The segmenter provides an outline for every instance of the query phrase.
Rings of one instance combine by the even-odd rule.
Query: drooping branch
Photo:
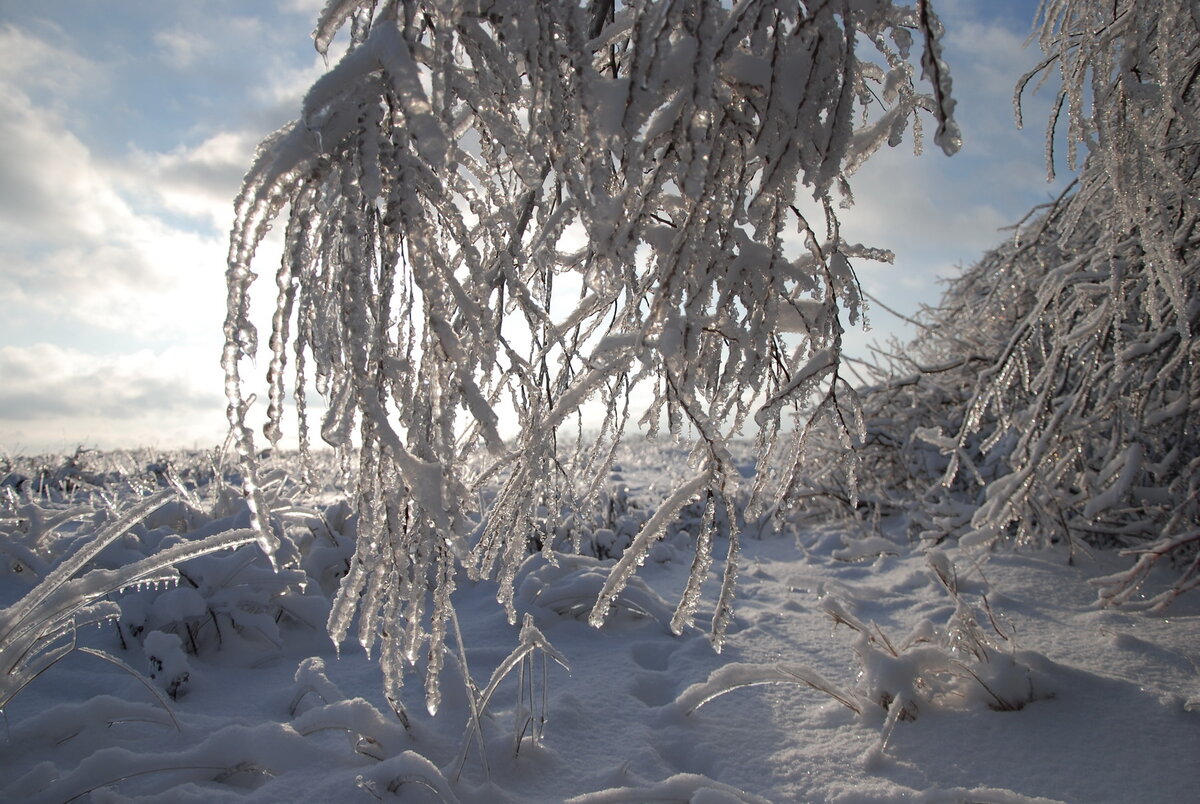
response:
[[[675,436],[695,433],[694,478],[667,495],[676,508],[698,495],[725,502],[739,477],[722,442],[752,419],[764,430],[763,450],[796,448],[787,411],[799,415],[817,391],[845,426],[837,391],[843,318],[858,320],[862,301],[850,260],[885,256],[842,240],[830,196],[848,190],[846,175],[885,142],[895,146],[920,110],[935,109],[941,131],[951,131],[953,104],[936,40],[941,31],[927,5],[804,3],[795,0],[590,2],[335,2],[322,14],[315,37],[322,53],[346,21],[353,25],[350,50],[308,93],[299,119],[264,142],[239,199],[230,252],[226,368],[231,423],[248,463],[255,452],[239,373],[258,344],[249,314],[251,261],[270,224],[287,207],[289,219],[270,346],[271,401],[266,436],[279,438],[289,338],[303,367],[297,402],[308,379],[330,401],[321,436],[341,448],[359,440],[359,549],[331,615],[330,632],[340,640],[357,612],[359,640],[370,650],[386,628],[383,658],[393,688],[421,649],[440,654],[456,568],[500,580],[500,599],[515,620],[512,583],[539,520],[587,508],[623,433],[635,394],[650,397],[642,421],[652,433],[664,422]],[[917,92],[909,59],[913,31],[924,34],[935,98]],[[737,546],[734,540],[712,635],[719,646],[732,600]],[[789,228],[801,195],[815,198],[826,232]],[[589,416],[597,408],[598,433],[563,449],[558,431]],[[669,524],[664,510],[637,542],[645,547]],[[606,593],[618,594],[626,567],[620,566]],[[480,506],[482,486],[499,483],[499,491]],[[875,96],[889,106],[856,113]],[[860,59],[859,48],[873,48],[879,63]],[[438,577],[427,612],[427,578]],[[680,608],[685,621],[696,606],[692,598]]]

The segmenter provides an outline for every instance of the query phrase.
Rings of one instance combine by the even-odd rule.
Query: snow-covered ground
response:
[[[312,536],[302,547],[309,586],[281,597],[250,547],[196,561],[193,586],[129,592],[120,621],[79,631],[77,644],[102,649],[179,694],[168,709],[135,676],[91,654],[75,651],[41,674],[7,703],[0,739],[0,801],[368,801],[555,802],[737,801],[1108,802],[1196,800],[1200,780],[1200,595],[1185,596],[1163,614],[1097,608],[1087,579],[1126,566],[1114,552],[1069,556],[1064,552],[968,554],[950,546],[932,554],[905,542],[903,522],[884,522],[874,533],[837,524],[744,536],[737,611],[720,655],[698,628],[674,637],[665,623],[683,588],[691,559],[686,535],[672,536],[652,557],[602,630],[585,622],[605,565],[594,559],[564,559],[557,568],[531,558],[518,583],[518,611],[530,614],[525,643],[534,649],[497,685],[475,731],[459,655],[446,659],[443,702],[435,717],[426,712],[419,671],[406,682],[405,725],[382,695],[380,667],[352,643],[336,651],[317,621],[337,573],[321,575],[347,555],[336,507],[308,499],[304,505],[327,516],[307,520],[297,497],[288,522]],[[508,624],[492,584],[460,580],[455,599],[467,664],[479,694],[520,643],[522,627]],[[12,491],[4,500],[0,605],[9,605],[30,588],[35,568],[20,562],[22,539],[42,527],[41,548],[68,547],[90,520],[30,524],[32,498]],[[628,512],[653,499],[655,480],[681,461],[676,451],[639,445],[623,454],[615,483],[626,485]],[[216,504],[194,480],[208,523],[158,513],[116,546],[131,553],[178,530],[237,524],[237,502]],[[696,623],[704,627],[715,590],[707,589]],[[567,671],[542,647],[547,644],[570,665]],[[107,488],[134,494],[127,478]],[[739,686],[763,678],[799,682]],[[720,544],[711,584],[722,568]]]

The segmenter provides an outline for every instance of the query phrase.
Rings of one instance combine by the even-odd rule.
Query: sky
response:
[[[259,141],[297,115],[305,90],[326,69],[309,36],[323,0],[206,0],[197,3],[150,0],[0,0],[0,393],[0,455],[70,452],[77,448],[212,448],[224,440],[226,429],[220,356],[225,305],[225,258],[234,197]],[[1048,92],[1033,97],[1026,107],[1027,129],[1015,129],[1011,100],[1013,83],[1039,58],[1036,44],[1024,48],[1037,0],[939,0],[933,5],[942,18],[965,147],[950,159],[931,143],[915,157],[910,142],[879,154],[851,179],[857,205],[842,218],[845,238],[896,251],[895,266],[855,265],[867,292],[906,314],[939,297],[939,279],[974,261],[1006,235],[1000,230],[1055,195],[1061,184],[1047,185],[1043,151]],[[870,312],[870,332],[852,331],[847,343],[861,354],[871,341],[910,334],[904,323],[878,308]],[[265,307],[257,318],[260,329],[270,328]]]

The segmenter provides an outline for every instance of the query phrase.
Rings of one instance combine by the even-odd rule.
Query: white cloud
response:
[[[167,447],[199,445],[210,446],[224,438],[223,401],[220,391],[220,373],[212,354],[200,355],[193,349],[169,347],[160,351],[143,350],[119,356],[98,356],[81,350],[42,343],[26,347],[0,346],[0,375],[6,379],[0,387],[0,451],[35,453],[63,451],[79,444],[109,448],[137,443]],[[209,370],[197,371],[197,366],[207,366]]]
[[[0,290],[6,299],[21,302],[23,314],[49,315],[115,331],[141,330],[147,337],[192,325],[213,326],[212,318],[223,309],[224,227],[200,232],[176,228],[156,214],[137,210],[118,190],[121,175],[129,186],[129,168],[98,161],[77,137],[67,130],[59,113],[36,104],[18,87],[8,82],[0,87],[0,141],[6,143],[0,161]],[[217,144],[201,150],[195,164],[219,164]],[[181,180],[178,191],[167,195],[187,194],[187,184]],[[179,310],[166,298],[186,303],[186,309]]]
[[[96,67],[85,58],[67,49],[59,48],[11,24],[0,27],[0,52],[4,52],[4,58],[0,60],[0,83],[20,85],[31,91],[51,94],[64,102],[77,95],[98,77]]]
[[[153,39],[159,50],[161,58],[171,67],[177,69],[186,69],[194,65],[197,60],[213,53],[216,47],[212,41],[197,32],[180,27],[176,27],[170,30],[155,32]]]
[[[223,131],[210,137],[194,147],[181,146],[168,153],[134,152],[126,163],[113,168],[122,191],[147,203],[201,221],[215,232],[227,232],[233,217],[233,202],[245,173],[252,161],[258,141],[256,136],[248,132]]]
[[[301,14],[311,18],[315,22],[316,18],[326,5],[326,0],[282,0],[281,5],[282,10],[292,13]]]
[[[6,240],[54,237],[94,237],[102,235],[108,227],[106,219],[125,205],[91,167],[88,149],[65,129],[58,115],[47,109],[35,107],[27,96],[7,85],[0,97],[0,139],[6,144],[0,166],[0,229]]]
[[[926,154],[914,159],[910,144],[881,151],[851,178],[857,204],[842,216],[844,238],[895,251],[895,266],[859,261],[855,267],[866,291],[903,314],[912,315],[922,304],[935,305],[943,290],[938,282],[977,260],[1008,236],[1006,228],[1017,222],[1031,207],[1048,199],[1062,187],[1046,185],[1040,128],[1047,109],[1044,97],[1027,99],[1027,122],[1032,130],[1018,131],[1013,120],[1012,93],[1017,79],[1039,59],[1037,47],[1024,48],[1029,20],[1018,20],[1015,14],[1003,25],[990,5],[985,19],[981,0],[951,0],[937,5],[946,27],[946,51],[958,106],[955,114],[964,132],[964,149],[949,159],[926,143]],[[903,339],[914,334],[911,327],[876,306],[871,315],[874,331],[865,335],[858,329],[847,334],[848,348],[861,355],[870,341],[895,334]],[[925,117],[927,134],[933,124]]]
[[[968,56],[951,66],[953,71],[971,74],[972,83],[982,90],[1000,96],[1011,95],[1018,76],[1039,59],[1036,46],[1026,48],[1027,34],[996,25],[994,21],[983,22],[976,18],[966,17],[947,25],[946,46]]]
[[[135,151],[118,159],[100,159],[66,126],[64,96],[48,77],[58,65],[79,62],[45,41],[9,27],[0,36],[15,49],[0,79],[0,239],[0,291],[4,312],[0,325],[0,449],[27,451],[64,450],[79,442],[104,447],[133,444],[208,445],[224,437],[223,377],[217,364],[223,337],[225,237],[232,218],[232,199],[255,144],[249,135],[216,134],[194,148],[156,154]],[[45,79],[47,94],[31,97],[36,78]]]

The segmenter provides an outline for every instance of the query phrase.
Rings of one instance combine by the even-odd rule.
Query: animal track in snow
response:
[[[649,707],[654,708],[664,706],[674,701],[677,693],[675,680],[666,675],[657,673],[639,673],[634,678],[631,687],[632,695]]]
[[[678,648],[673,644],[665,644],[656,641],[636,643],[632,645],[631,653],[633,660],[638,666],[647,670],[658,671],[667,670],[671,654]]]

